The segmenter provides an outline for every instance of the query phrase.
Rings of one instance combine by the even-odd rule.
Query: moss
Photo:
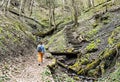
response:
[[[100,65],[100,67],[102,75],[105,73],[105,67],[104,69],[105,65],[105,62],[102,62]]]
[[[1,26],[0,29],[0,33],[2,33],[3,28]]]
[[[108,44],[113,45],[114,43],[114,39],[112,37],[108,37]]]
[[[74,76],[73,79],[77,80],[81,80],[80,79],[78,76]]]
[[[47,41],[49,41],[47,45],[46,44],[46,48],[49,48],[49,51],[56,51],[61,52],[65,52],[67,48],[66,45],[65,37],[63,31],[63,30],[59,32],[53,36]]]
[[[101,22],[105,25],[109,23],[111,21],[109,20],[104,20]]]
[[[85,56],[88,60],[91,54],[90,53],[86,53],[88,54],[85,54]]]
[[[86,32],[85,31],[85,35],[88,40],[92,38],[96,35],[97,35],[98,31],[99,33],[100,28],[102,28],[101,24],[99,24],[95,27],[92,27],[94,28],[90,30]]]
[[[116,44],[116,46],[119,50],[120,49],[120,42]]]
[[[98,29],[97,28],[90,30],[87,34],[88,38],[90,38],[94,36],[96,33],[97,35]]]
[[[99,59],[96,60],[89,64],[83,69],[82,69],[78,72],[76,73],[79,74],[84,74],[90,70],[94,68],[99,64],[101,60]]]
[[[83,65],[87,65],[89,62],[90,61],[86,58],[81,58],[81,64]]]
[[[100,82],[106,82],[104,81],[109,82],[119,82],[120,80],[120,66],[117,68],[118,69],[113,72],[108,74],[110,75],[102,78],[100,78],[97,80]]]
[[[74,65],[68,67],[71,69],[75,71],[76,72],[80,70],[82,68],[81,65],[80,61],[76,61]]]
[[[57,61],[54,57],[52,60],[52,63],[47,66],[51,68],[52,68],[56,65]]]
[[[101,41],[98,37],[96,40],[96,43],[100,43]]]
[[[103,55],[103,59],[108,59],[106,58],[111,57],[115,55],[116,55],[116,49],[114,48],[112,49],[106,49]]]
[[[89,52],[96,50],[97,50],[98,47],[97,44],[93,41],[89,44],[88,45],[85,49]]]
[[[99,23],[95,22],[92,24],[93,28],[94,28],[98,26],[98,24]]]
[[[95,76],[97,71],[95,70],[97,69],[92,69],[88,71],[88,76],[92,77]]]

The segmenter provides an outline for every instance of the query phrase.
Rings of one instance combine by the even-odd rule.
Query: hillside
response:
[[[41,82],[120,82],[120,13],[120,1],[118,0],[83,0],[85,1],[79,0],[29,0],[0,0],[0,82]],[[37,53],[36,48],[39,41],[44,41],[46,50],[46,55],[45,53],[43,65],[39,68],[37,60]]]

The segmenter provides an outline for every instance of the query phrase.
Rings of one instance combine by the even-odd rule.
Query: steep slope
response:
[[[15,62],[23,60],[19,57],[24,56],[31,56],[29,55],[33,54],[35,46],[36,46],[35,43],[35,37],[31,34],[30,29],[30,28],[21,22],[16,18],[14,18],[10,16],[6,16],[2,14],[0,14],[0,79],[5,76],[6,79],[7,77],[8,72],[7,72],[4,70],[11,69],[12,66],[13,66],[13,67],[14,69],[14,65],[12,65],[13,64],[11,63],[15,64]],[[11,67],[9,67],[10,65]],[[8,76],[9,78],[9,75]]]
[[[105,81],[107,77],[107,81],[115,82],[119,82],[119,79],[120,77],[118,76],[112,78],[112,76],[116,74],[118,75],[119,73],[119,62],[120,40],[120,14],[119,16],[120,11],[119,7],[118,7],[111,9],[107,12],[101,12],[96,14],[91,18],[80,22],[78,27],[73,27],[72,25],[66,26],[63,32],[64,35],[65,36],[60,39],[64,38],[66,41],[67,42],[63,42],[61,39],[62,44],[67,43],[66,47],[66,51],[63,53],[56,54],[55,58],[57,58],[58,62],[57,62],[61,67],[62,65],[63,69],[58,67],[56,69],[57,71],[58,69],[62,72],[68,73],[69,75],[75,78],[77,73],[78,78],[82,78],[88,81],[88,82],[92,80],[97,80],[98,77],[103,77],[103,79],[98,80],[101,81]],[[70,55],[67,51],[67,49],[70,49],[70,52],[74,52],[79,51],[79,54],[75,53],[77,54],[77,57],[74,57],[75,55],[74,53],[73,55],[75,62],[73,62],[73,59],[67,56],[71,56]],[[71,69],[74,74],[69,74],[69,73]],[[57,49],[59,49],[59,45],[56,45]],[[107,75],[111,72],[113,72],[109,76]],[[56,50],[54,51],[58,52],[60,50]],[[54,39],[53,42],[51,45],[54,44]],[[56,56],[60,57],[60,59],[56,57]],[[114,72],[113,71],[113,70],[117,70]],[[58,38],[58,35],[57,37],[54,38]],[[54,53],[52,54],[55,55]],[[67,55],[65,54],[68,53]],[[54,67],[52,68],[55,69]],[[62,56],[59,56],[60,55]]]

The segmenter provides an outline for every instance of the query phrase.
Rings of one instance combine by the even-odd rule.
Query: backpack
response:
[[[38,47],[37,51],[40,52],[42,52],[42,47],[40,47],[42,46]]]

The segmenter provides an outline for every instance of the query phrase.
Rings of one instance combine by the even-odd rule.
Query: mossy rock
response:
[[[81,80],[80,79],[78,76],[74,76],[73,79],[77,80]]]
[[[85,74],[90,70],[96,67],[101,61],[102,60],[98,59],[92,62],[93,63],[87,64],[87,66],[83,69],[81,69],[81,70],[76,73],[78,74],[83,74],[81,75]]]
[[[80,61],[76,61],[74,65],[67,67],[70,69],[76,71],[74,72],[78,72],[82,67]]]
[[[93,28],[94,28],[98,26],[98,24],[99,23],[95,22],[92,24]]]
[[[83,65],[87,65],[89,62],[90,61],[86,58],[81,58],[81,64]]]
[[[104,20],[101,22],[105,25],[109,23],[111,21],[109,20]]]
[[[112,57],[116,55],[116,49],[114,48],[112,49],[106,49],[103,55],[103,59],[108,59],[106,58]]]
[[[67,47],[64,33],[63,34],[64,31],[63,30],[54,35],[50,38],[47,40],[49,41],[47,45],[46,44],[46,49],[47,47],[50,52],[66,52],[67,51]]]
[[[98,50],[98,48],[97,44],[93,41],[89,44],[88,43],[88,47],[87,45],[85,49],[88,51],[86,52],[93,52],[97,50]]]
[[[90,77],[95,76],[96,69],[92,69],[88,71],[88,76],[92,76]]]

